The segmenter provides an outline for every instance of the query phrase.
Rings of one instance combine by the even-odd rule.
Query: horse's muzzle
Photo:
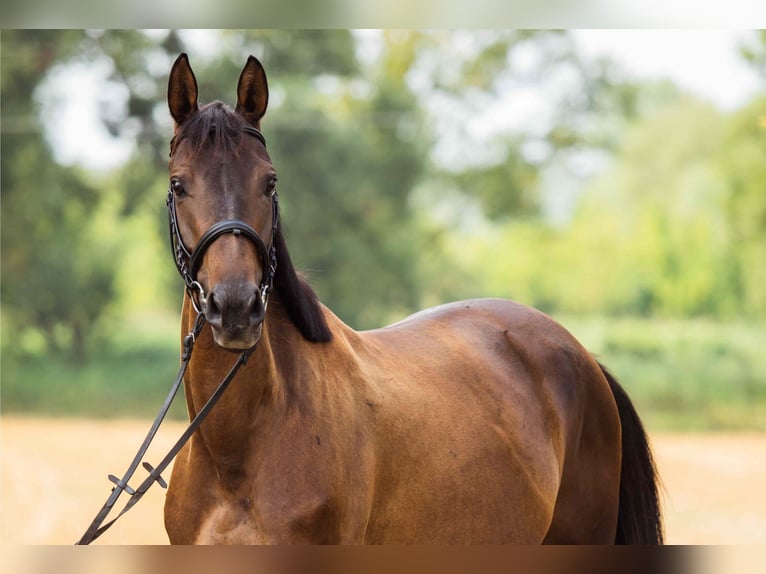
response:
[[[260,290],[255,284],[247,282],[220,283],[213,287],[207,296],[203,304],[203,311],[208,322],[211,326],[216,344],[225,349],[235,351],[241,351],[254,347],[260,340],[265,313],[265,307]]]

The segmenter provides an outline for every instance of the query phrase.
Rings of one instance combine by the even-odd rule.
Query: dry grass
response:
[[[111,485],[107,480],[107,474],[121,475],[148,428],[148,422],[131,420],[113,421],[3,417],[0,421],[1,470],[0,475],[0,536],[5,544],[72,544],[78,539],[106,499]],[[666,488],[665,505],[667,541],[673,544],[756,544],[766,542],[766,434],[662,434],[653,436],[656,457]],[[156,486],[97,543],[108,544],[167,544],[162,515],[164,492]],[[148,458],[156,463],[182,431],[182,425],[173,421],[162,428]],[[136,482],[143,479],[144,471],[139,469]]]

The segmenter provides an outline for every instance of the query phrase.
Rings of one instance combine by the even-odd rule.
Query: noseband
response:
[[[180,234],[174,194],[171,186],[168,190],[167,202],[169,222],[170,243],[176,267],[184,281],[192,303],[198,313],[203,311],[206,301],[204,289],[196,278],[205,253],[215,240],[225,234],[230,233],[236,236],[243,236],[250,240],[255,246],[262,264],[264,272],[260,287],[261,298],[265,309],[268,301],[268,295],[272,288],[277,264],[274,240],[279,221],[278,197],[275,189],[271,194],[272,210],[272,237],[268,248],[255,229],[241,219],[229,219],[216,222],[203,233],[193,250],[187,248]],[[265,138],[259,130],[250,126],[243,126],[243,131],[247,134],[255,137],[265,146]]]

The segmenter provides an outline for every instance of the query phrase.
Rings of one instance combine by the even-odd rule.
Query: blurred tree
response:
[[[764,77],[766,77],[766,30],[758,30],[752,32],[753,36],[742,43],[740,51],[744,59],[748,62]]]
[[[766,316],[766,236],[766,194],[763,189],[766,178],[766,97],[760,97],[731,117],[722,139],[722,149],[718,162],[728,191],[722,208],[727,220],[727,231],[731,245],[731,253],[726,266],[733,268],[737,300],[742,312],[750,316]]]
[[[65,345],[74,358],[81,360],[85,357],[87,335],[91,326],[112,296],[115,263],[107,246],[94,242],[90,221],[101,200],[99,191],[78,169],[59,166],[53,161],[38,114],[36,92],[50,70],[75,53],[80,40],[79,32],[8,30],[2,33],[2,148],[3,152],[2,187],[2,297],[4,314],[14,322],[17,332],[30,327],[40,328],[52,350]]]
[[[587,192],[571,232],[575,257],[571,278],[579,288],[564,293],[564,304],[571,308],[579,306],[573,294],[578,293],[585,309],[597,310],[601,307],[616,313],[656,314],[676,316],[718,315],[730,312],[729,248],[726,224],[721,212],[727,188],[714,162],[720,153],[726,117],[710,106],[686,97],[632,126],[626,134],[615,163]]]
[[[560,239],[549,246],[548,257],[560,287],[553,290],[557,307],[572,312],[581,311],[673,316],[762,317],[766,308],[762,286],[766,279],[763,270],[766,211],[762,189],[764,157],[763,128],[759,121],[765,105],[762,98],[735,115],[727,116],[711,106],[687,97],[635,124],[627,131],[613,167],[596,180],[586,191],[572,227],[561,232]]]
[[[730,190],[726,204],[726,211],[729,217],[734,251],[733,261],[739,267],[742,279],[740,284],[743,307],[747,313],[756,313],[760,316],[766,315],[766,267],[763,263],[766,259],[766,196],[763,185],[766,180],[766,100],[762,95],[736,114],[733,118],[725,137],[722,165]],[[752,31],[752,36],[741,48],[743,57],[766,79],[766,30]]]
[[[407,35],[411,53],[405,73],[435,131],[437,159],[429,178],[440,181],[443,188],[453,188],[478,200],[488,217],[496,221],[543,216],[543,188],[546,171],[556,164],[588,164],[581,158],[587,154],[615,153],[627,123],[678,97],[673,85],[638,83],[628,78],[608,59],[593,61],[583,58],[574,37],[565,30],[487,30],[480,31],[395,32],[398,36]],[[479,119],[485,124],[495,124],[477,131],[467,127],[470,120]]]

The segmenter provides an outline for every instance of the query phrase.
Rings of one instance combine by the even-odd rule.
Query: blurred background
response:
[[[182,286],[168,248],[165,200],[171,122],[165,101],[168,70],[179,52],[188,51],[204,102],[219,99],[234,105],[236,81],[248,54],[256,55],[266,67],[272,96],[263,127],[278,175],[283,221],[293,260],[306,272],[323,302],[353,328],[367,329],[395,321],[419,309],[455,299],[486,296],[510,298],[545,311],[573,332],[624,383],[651,433],[736,431],[760,438],[766,422],[766,32],[697,30],[450,31],[324,30],[2,30],[2,348],[0,410],[5,420],[31,418],[149,419],[155,414],[177,370]],[[174,418],[185,418],[184,405],[175,405]],[[692,448],[675,442],[679,454]]]

